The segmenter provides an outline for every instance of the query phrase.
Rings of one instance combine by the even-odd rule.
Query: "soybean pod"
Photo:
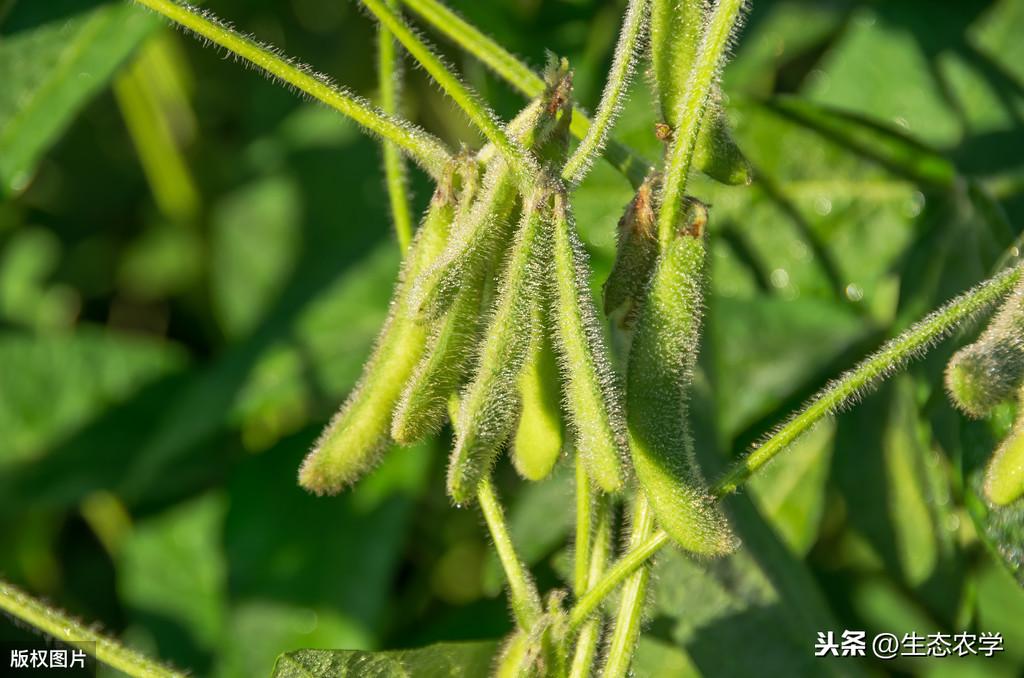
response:
[[[512,458],[514,466],[521,476],[529,480],[538,481],[548,476],[556,463],[562,450],[563,440],[558,368],[550,338],[548,324],[543,316],[546,306],[541,298],[534,305],[533,333],[531,339],[530,351],[519,380],[519,390],[521,410],[512,445]]]
[[[554,197],[553,222],[553,255],[551,265],[547,267],[551,318],[564,391],[565,408],[574,437],[576,453],[581,455],[589,475],[600,488],[608,493],[618,491],[623,483],[622,459],[626,448],[625,424],[615,376],[608,355],[608,350],[590,290],[587,255],[572,223],[566,194],[559,192]]]
[[[619,315],[619,325],[625,329],[632,325],[642,302],[658,252],[658,245],[654,209],[654,198],[657,187],[657,179],[653,175],[646,178],[637,191],[618,223],[616,257],[611,271],[604,285],[604,309],[608,316]]]
[[[485,280],[478,280],[476,284],[464,286],[457,294],[452,306],[442,318],[434,323],[421,358],[405,386],[393,416],[391,434],[397,443],[410,444],[435,432],[444,423],[449,398],[463,383],[472,361],[474,347],[479,338],[480,310]],[[455,222],[472,208],[479,181],[475,169],[468,173]]]
[[[972,417],[983,417],[988,415],[996,405],[1012,400],[1024,381],[1024,282],[1019,282],[1013,292],[1006,300],[977,341],[959,350],[951,359],[946,370],[946,386],[952,400],[959,408]]]
[[[540,191],[524,200],[522,217],[504,269],[482,347],[478,357],[475,377],[463,392],[456,424],[456,440],[449,464],[447,485],[449,494],[458,505],[474,500],[479,483],[488,475],[497,453],[512,431],[519,406],[518,384],[529,350],[530,341],[522,341],[524,330],[531,331],[533,320],[532,310],[540,291],[540,283],[547,247],[542,218],[547,208],[548,197]]]
[[[668,143],[679,124],[678,118],[684,93],[689,84],[692,70],[697,57],[707,20],[708,0],[653,0],[651,11],[651,69],[663,121],[658,127],[658,136]],[[715,85],[694,149],[693,164],[702,172],[720,182],[728,184],[745,184],[750,182],[752,173],[749,164],[733,139],[719,102],[721,94]]]
[[[304,461],[298,474],[301,486],[317,493],[334,493],[358,480],[375,462],[392,441],[390,434],[392,413],[403,386],[421,356],[430,329],[411,318],[408,307],[411,295],[412,282],[442,250],[449,233],[455,213],[454,166],[437,188],[403,265],[393,297],[389,315],[377,339],[373,353],[351,395],[328,425]]]
[[[414,311],[425,319],[436,319],[451,307],[458,293],[464,286],[477,284],[495,265],[511,236],[513,221],[512,217],[518,192],[514,174],[504,158],[482,151],[481,156],[488,158],[481,193],[473,208],[456,226],[448,245],[435,264],[428,268],[416,283]],[[572,86],[568,73],[559,73],[543,96],[526,107],[509,126],[510,134],[526,148],[537,148],[544,144],[558,128],[568,97],[566,90]]]
[[[704,228],[706,209],[699,203],[692,200],[685,221],[659,256],[638,322],[629,357],[627,380],[627,419],[635,473],[660,525],[677,544],[693,553],[710,556],[726,553],[733,548],[734,542],[724,516],[713,502],[696,461],[687,418],[690,385],[698,348],[703,300],[706,250]]]
[[[1024,496],[1024,410],[1018,414],[1017,419],[1011,431],[998,447],[988,464],[985,475],[984,490],[986,498],[996,506],[1005,506]]]

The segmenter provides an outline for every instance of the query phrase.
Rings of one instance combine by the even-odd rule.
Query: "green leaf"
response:
[[[147,615],[157,615],[180,626],[195,644],[209,650],[215,649],[224,637],[227,608],[227,565],[221,545],[224,519],[228,507],[224,493],[214,492],[182,503],[165,512],[140,521],[129,534],[120,550],[117,567],[119,596],[133,611]]]
[[[465,643],[440,643],[419,649],[378,652],[366,652],[335,650],[301,650],[284,654],[279,658],[273,674],[274,678],[335,678],[373,676],[389,677],[406,676],[410,678],[486,678],[490,673],[491,665],[497,646],[493,641]]]
[[[183,352],[173,344],[123,335],[86,326],[71,334],[47,334],[35,336],[20,334],[0,334],[0,372],[3,376],[3,386],[0,390],[0,431],[5,441],[0,452],[0,465],[39,459],[54,445],[112,405],[127,400],[146,385],[181,369],[185,363]]]
[[[112,3],[98,6],[93,0],[67,0],[59,2],[22,1],[16,3],[0,25],[0,91],[0,192],[20,192],[30,181],[38,159],[62,133],[82,107],[108,82],[117,68],[158,23],[154,16],[139,11],[127,3]]]

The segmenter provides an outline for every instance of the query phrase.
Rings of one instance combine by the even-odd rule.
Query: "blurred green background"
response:
[[[378,147],[350,124],[126,3],[87,0],[0,0],[0,575],[152,653],[203,676],[267,676],[280,652],[306,647],[362,649],[411,648],[443,640],[496,640],[511,629],[501,576],[476,512],[451,508],[443,492],[446,439],[395,452],[358,488],[334,499],[308,497],[294,482],[299,460],[355,380],[384,315],[399,256],[389,223]],[[1013,258],[1024,215],[1024,1],[756,1],[723,82],[729,116],[758,177],[752,187],[723,187],[699,178],[690,190],[712,205],[713,278],[696,411],[701,455],[712,476],[824,383],[920,316]],[[977,494],[978,470],[1014,417],[1009,409],[984,422],[968,422],[951,409],[940,387],[944,361],[976,328],[961,333],[833,422],[819,426],[727,505],[745,547],[721,562],[695,563],[674,552],[661,555],[637,674],[739,676],[883,673],[1012,677],[1024,668],[1024,507],[989,513]],[[580,104],[595,107],[625,2],[578,0],[451,0],[466,18],[538,67],[548,50],[571,58]],[[346,0],[207,0],[214,13],[371,98],[374,94],[374,25]],[[526,486],[503,463],[496,472],[518,543],[544,588],[562,585],[571,521],[571,471]],[[1007,649],[995,658],[814,661],[815,633],[825,629],[903,632],[999,631]],[[599,164],[573,199],[599,284],[611,266],[616,219],[632,194],[625,179]],[[404,113],[454,144],[481,142],[421,71],[409,68]],[[508,118],[524,101],[474,61],[425,28],[467,80]],[[653,107],[641,76],[616,134],[654,160]],[[418,211],[430,195],[427,179],[413,170],[410,185]],[[0,617],[0,639],[26,637],[27,631]]]

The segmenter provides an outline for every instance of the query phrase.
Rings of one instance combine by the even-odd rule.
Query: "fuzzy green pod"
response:
[[[546,324],[541,316],[542,304],[538,303],[534,310],[534,329],[530,350],[519,381],[521,410],[512,445],[512,458],[514,466],[521,476],[528,480],[538,481],[548,476],[559,458],[563,444],[563,438],[558,367]]]
[[[706,24],[707,0],[653,0],[651,11],[651,55],[653,79],[658,96],[663,123],[658,124],[657,135],[664,141],[669,141],[676,126],[684,92],[689,85],[690,77]],[[723,111],[718,103],[722,95],[715,86],[694,150],[693,164],[702,172],[720,182],[733,185],[750,183],[752,175],[750,166],[732,137]]]
[[[659,524],[678,545],[693,553],[706,556],[720,555],[732,551],[735,542],[724,516],[713,502],[696,461],[687,419],[689,392],[699,340],[703,300],[706,247],[703,224],[706,219],[703,206],[694,202],[688,211],[685,225],[677,231],[657,262],[630,351],[627,381],[627,415],[634,470]]]
[[[500,156],[482,152],[487,161],[482,190],[473,208],[457,223],[447,247],[434,265],[428,268],[416,282],[413,307],[423,318],[436,319],[448,309],[461,289],[466,286],[479,284],[479,280],[492,270],[511,237],[514,224],[513,216],[518,190],[513,171]],[[546,144],[559,129],[567,125],[565,111],[571,91],[571,76],[561,72],[542,97],[529,104],[509,125],[509,133],[527,149],[535,148],[544,153]]]
[[[1019,282],[977,341],[959,350],[948,363],[945,376],[947,390],[954,404],[970,416],[980,418],[988,415],[995,406],[1012,399],[1024,381],[1024,284]]]
[[[990,460],[985,473],[984,492],[987,499],[997,506],[1005,506],[1024,496],[1024,405],[1015,423],[1009,434],[1001,443]],[[1024,392],[1020,400],[1024,404]]]
[[[554,199],[552,244],[553,256],[550,265],[546,265],[551,319],[562,378],[565,407],[573,433],[576,451],[583,457],[588,473],[598,487],[607,492],[615,492],[621,488],[624,478],[622,463],[627,445],[619,388],[590,289],[587,255],[573,225],[566,195],[558,191]]]
[[[390,431],[393,411],[403,386],[419,360],[430,329],[412,320],[408,311],[412,282],[443,249],[455,215],[454,169],[438,188],[411,246],[397,283],[389,315],[377,339],[374,351],[351,395],[328,425],[303,463],[299,472],[299,484],[315,493],[334,493],[358,480],[377,460],[391,442]]]
[[[474,500],[479,483],[486,477],[499,450],[512,432],[519,409],[518,383],[529,352],[530,342],[521,339],[532,331],[533,307],[539,296],[547,246],[543,218],[548,198],[535,195],[525,200],[522,217],[504,269],[482,347],[477,360],[476,375],[463,394],[456,423],[456,439],[449,465],[447,486],[449,494],[458,505]]]
[[[617,235],[617,248],[615,262],[603,289],[605,313],[610,317],[614,314],[620,315],[620,325],[624,328],[630,327],[642,302],[658,252],[658,243],[654,207],[657,182],[655,176],[648,176],[640,186],[618,222]]]
[[[450,396],[462,385],[469,371],[480,330],[480,310],[485,280],[479,280],[476,284],[464,286],[458,293],[451,308],[434,324],[420,360],[403,390],[392,420],[391,435],[397,443],[410,444],[435,432],[443,425]],[[478,184],[477,174],[473,171],[464,182],[456,221],[472,207]]]

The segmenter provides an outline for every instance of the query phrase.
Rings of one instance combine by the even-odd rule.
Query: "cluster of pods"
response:
[[[1010,432],[997,449],[989,462],[985,477],[984,490],[987,500],[998,506],[1007,505],[1024,496],[1024,280],[1021,280],[977,340],[954,354],[947,367],[946,374],[947,389],[954,403],[968,415],[977,418],[988,416],[999,405],[1015,399],[1018,404],[1017,420]]]
[[[619,223],[619,255],[605,287],[605,309],[630,339],[625,379],[613,368],[604,326],[591,292],[589,266],[558,171],[567,153],[572,79],[564,64],[549,70],[545,95],[532,102],[508,126],[510,134],[537,159],[542,169],[528,194],[505,159],[489,147],[457,159],[440,181],[403,266],[386,322],[357,387],[322,435],[300,470],[300,484],[317,493],[332,493],[360,478],[393,443],[410,444],[432,434],[450,419],[455,440],[448,467],[447,492],[457,505],[472,502],[502,449],[507,449],[519,474],[534,481],[547,476],[565,448],[578,454],[594,487],[616,494],[635,476],[664,530],[688,551],[706,555],[722,554],[735,546],[728,525],[710,497],[695,460],[686,420],[687,393],[698,345],[705,270],[707,208],[689,197],[672,241],[662,248],[654,231],[658,177],[652,174],[640,187]]]

